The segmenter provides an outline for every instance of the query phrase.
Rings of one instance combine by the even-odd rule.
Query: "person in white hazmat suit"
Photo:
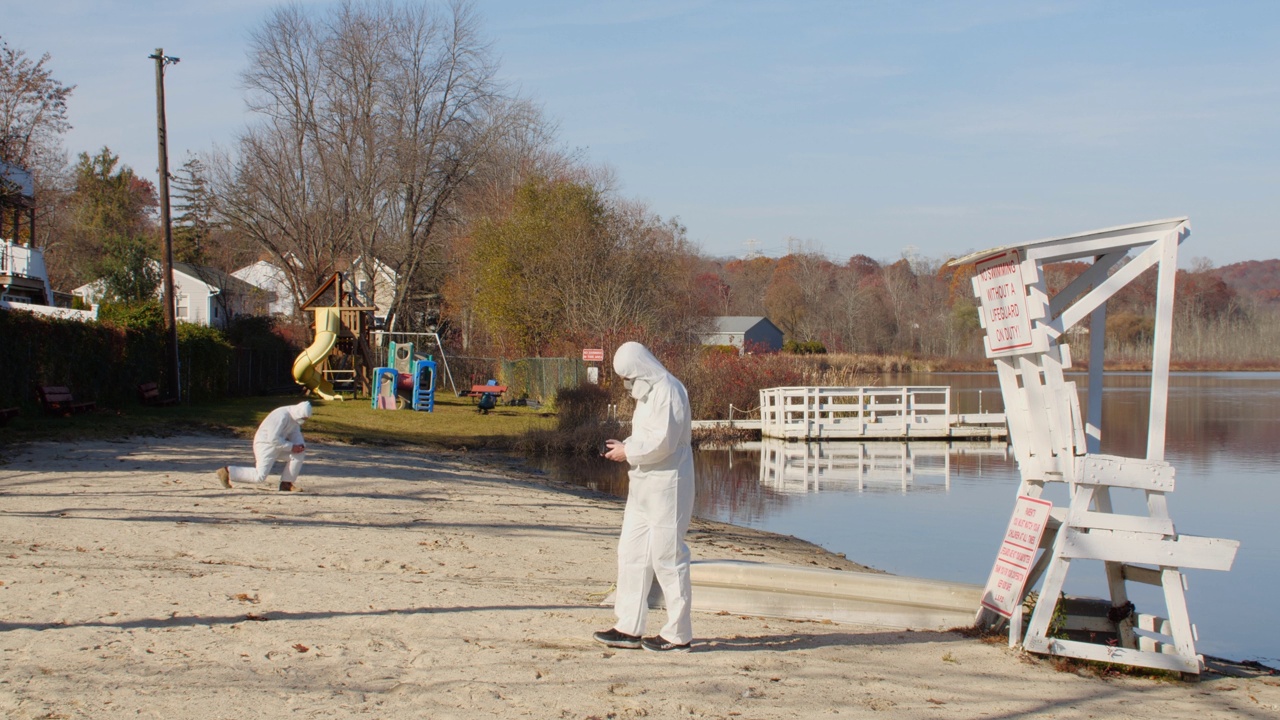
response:
[[[686,388],[641,344],[627,341],[617,349],[612,364],[636,401],[631,434],[625,441],[607,440],[604,458],[630,464],[628,493],[618,547],[618,573],[615,600],[616,623],[611,629],[594,633],[595,640],[611,647],[688,653],[692,641],[690,552],[684,538],[691,520],[694,498],[694,466],[691,445],[691,416]],[[657,635],[644,637],[650,588],[655,577],[661,588],[667,610],[668,621]]]
[[[215,472],[224,487],[231,488],[233,482],[264,484],[276,460],[284,460],[286,464],[282,472],[279,491],[292,491],[305,461],[305,442],[301,428],[302,423],[312,415],[311,402],[305,401],[298,404],[280,407],[270,412],[257,429],[253,443],[256,467],[223,466]]]

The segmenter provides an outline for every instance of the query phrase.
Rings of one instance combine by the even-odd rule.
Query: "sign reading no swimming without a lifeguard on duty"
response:
[[[975,263],[976,275],[973,282],[981,304],[989,354],[994,354],[1028,348],[1032,345],[1031,329],[1018,252],[1011,249]]]
[[[1021,601],[1022,593],[1047,524],[1052,503],[1044,500],[1027,496],[1019,496],[997,558],[983,594],[981,604],[1007,618],[1011,617],[1014,610]]]

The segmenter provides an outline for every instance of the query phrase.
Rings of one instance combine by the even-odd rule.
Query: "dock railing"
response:
[[[760,394],[761,431],[763,436],[790,439],[856,438],[862,437],[931,438],[951,435],[950,386],[903,387],[781,387],[762,389]]]

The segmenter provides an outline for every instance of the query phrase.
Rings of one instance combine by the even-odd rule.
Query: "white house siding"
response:
[[[175,262],[175,268],[173,273],[175,302],[175,317],[179,321],[221,328],[225,328],[228,322],[228,312],[234,315],[254,315],[264,313],[267,305],[249,294],[257,291],[253,286],[237,278],[232,278],[215,270]],[[100,303],[105,294],[105,282],[100,279],[77,288],[71,292],[93,306]],[[207,277],[230,286],[231,290],[225,290],[200,278],[195,273],[203,274]],[[163,283],[157,290],[157,298],[163,298]],[[224,292],[227,297],[219,298]]]
[[[268,310],[273,315],[293,315],[295,311],[295,300],[283,269],[267,261],[260,261],[235,271],[231,275],[272,295]]]
[[[372,264],[373,273],[362,257],[353,261],[351,268],[351,276],[354,280],[357,298],[362,305],[376,307],[375,317],[382,321],[389,312],[395,289],[397,274],[390,267],[375,259]],[[372,282],[369,281],[372,274]]]

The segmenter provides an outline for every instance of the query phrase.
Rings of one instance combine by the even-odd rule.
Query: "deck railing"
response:
[[[947,435],[951,426],[950,401],[950,386],[902,387],[782,387],[762,389],[759,394],[762,436],[790,439],[853,438],[862,437],[938,437]]]

